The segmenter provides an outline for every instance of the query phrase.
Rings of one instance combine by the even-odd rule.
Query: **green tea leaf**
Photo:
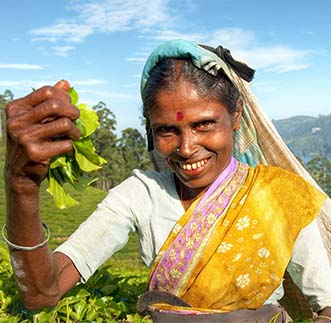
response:
[[[71,87],[68,93],[69,93],[69,95],[71,99],[71,104],[76,105],[78,103],[79,97],[79,96],[76,90],[72,87]]]
[[[93,183],[98,178],[91,178],[85,175],[84,172],[92,172],[101,168],[107,161],[96,153],[94,145],[89,136],[100,126],[97,113],[87,105],[83,103],[78,104],[79,96],[75,89],[71,88],[69,92],[71,99],[71,103],[77,106],[80,111],[80,118],[75,123],[81,134],[80,139],[73,141],[74,156],[68,154],[56,157],[51,162],[49,166],[48,178],[49,182],[48,192],[52,195],[56,206],[61,209],[79,204],[78,202],[67,193],[64,188],[64,184],[68,183],[75,189],[81,191]]]
[[[78,202],[74,199],[67,193],[65,191],[62,185],[51,175],[49,177],[49,186],[47,190],[53,197],[55,205],[59,208],[62,209],[73,206],[78,204]]]
[[[100,157],[95,151],[95,149],[92,142],[89,138],[85,138],[80,140],[76,141],[73,142],[73,146],[75,151],[75,157],[78,164],[80,168],[81,169],[86,172],[89,172],[97,170],[101,168],[101,166],[107,162],[104,158]]]
[[[91,135],[98,127],[100,125],[97,113],[93,110],[89,108],[86,104],[79,104],[78,107],[80,111],[80,116],[79,120],[84,127],[85,131],[83,136],[81,133],[81,138],[84,138]]]

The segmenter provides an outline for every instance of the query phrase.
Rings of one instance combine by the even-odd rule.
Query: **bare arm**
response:
[[[312,322],[325,323],[330,323],[331,321],[331,307],[329,306],[328,306],[319,312],[317,318]]]
[[[6,108],[7,120],[7,146],[5,172],[7,207],[7,237],[12,243],[22,246],[33,246],[45,240],[45,235],[40,213],[39,200],[39,192],[40,184],[47,174],[49,162],[51,158],[60,154],[71,152],[72,148],[71,139],[79,138],[79,131],[72,122],[80,115],[78,109],[71,105],[69,96],[64,90],[53,87],[43,87],[20,99],[11,102]],[[20,292],[25,306],[30,309],[46,306],[53,306],[79,279],[79,274],[70,259],[64,255],[59,253],[53,254],[47,245],[32,251],[24,251],[10,248],[11,260],[16,276]]]

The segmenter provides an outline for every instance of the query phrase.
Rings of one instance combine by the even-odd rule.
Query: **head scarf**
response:
[[[142,74],[141,85],[141,94],[143,92],[149,77],[152,70],[160,61],[166,58],[189,58],[196,67],[214,76],[221,70],[224,72],[237,89],[241,92],[240,83],[253,80],[254,70],[242,63],[234,60],[231,55],[230,51],[220,46],[215,49],[208,46],[195,44],[184,40],[174,40],[166,42],[155,49],[151,54],[147,60]],[[236,158],[251,165],[261,164],[266,162],[262,152],[260,148],[257,144],[256,132],[247,111],[249,110],[245,106],[245,100],[243,100],[243,116],[240,129],[235,132],[234,149],[233,153]],[[153,150],[151,134],[148,130],[149,136],[149,150]]]
[[[142,94],[151,72],[158,62],[166,58],[189,58],[196,67],[209,73],[214,76],[221,70],[227,75],[230,80],[239,91],[243,102],[243,113],[241,121],[241,129],[234,132],[234,148],[233,155],[239,160],[245,162],[251,166],[258,164],[267,164],[281,167],[298,174],[315,186],[320,188],[311,176],[289,149],[268,117],[264,114],[251,90],[248,82],[253,78],[254,71],[244,64],[234,60],[229,51],[220,46],[215,49],[204,45],[200,45],[183,40],[175,40],[165,42],[154,50],[148,58],[144,67],[141,80],[141,92]],[[318,224],[328,252],[330,262],[331,264],[331,200],[327,199],[317,220]],[[158,171],[166,167],[154,149],[150,155]],[[152,138],[149,138],[151,143]]]

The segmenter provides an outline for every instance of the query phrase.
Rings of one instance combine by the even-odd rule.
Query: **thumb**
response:
[[[70,85],[68,81],[63,79],[63,80],[58,81],[54,86],[63,90],[66,92],[69,92],[70,88]]]

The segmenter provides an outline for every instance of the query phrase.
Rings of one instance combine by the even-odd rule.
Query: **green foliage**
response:
[[[38,311],[27,311],[22,305],[9,260],[9,256],[4,243],[0,240],[0,323],[48,323],[52,322],[59,323],[118,322],[147,323],[152,322],[147,318],[142,318],[136,313],[135,306],[138,295],[145,291],[148,268],[143,264],[138,255],[138,235],[132,234],[127,245],[110,259],[91,278],[86,284],[76,285],[54,308],[44,308]],[[43,183],[41,190],[41,212],[43,216],[43,221],[49,225],[51,232],[50,246],[53,249],[65,240],[94,210],[99,202],[105,197],[107,193],[89,186],[84,192],[78,192],[69,187],[67,188],[72,196],[80,202],[77,206],[61,210],[54,205],[52,199],[46,191],[48,183]],[[0,226],[4,225],[5,203],[4,182],[1,174],[0,188]],[[3,174],[4,154],[4,146],[0,144],[0,173]]]
[[[107,190],[119,183],[124,179],[123,168],[123,160],[117,145],[117,135],[115,134],[116,126],[116,121],[115,116],[111,110],[107,108],[106,103],[100,102],[92,108],[96,111],[100,121],[100,126],[91,137],[95,145],[97,153],[98,153],[108,161],[107,165],[97,172],[97,175],[99,179],[94,185],[100,189]]]
[[[331,143],[329,138],[331,137],[331,115],[327,115],[325,116],[314,117],[306,116],[297,116],[286,119],[278,120],[273,120],[273,122],[280,134],[293,153],[298,156],[307,156],[311,158],[318,156],[331,156]]]
[[[331,162],[325,157],[316,157],[314,158],[308,162],[306,166],[308,171],[319,185],[328,195],[329,196],[331,196]]]
[[[125,177],[129,176],[134,168],[145,169],[151,169],[152,167],[151,162],[146,149],[146,142],[144,137],[140,133],[137,129],[129,128],[122,131],[122,135],[119,141],[119,148],[122,154],[125,165],[124,172],[125,170]]]
[[[49,186],[47,190],[53,197],[55,205],[61,209],[74,206],[78,203],[65,189],[64,184],[67,183],[77,190],[83,190],[96,180],[88,177],[83,173],[99,170],[106,161],[95,152],[95,148],[91,139],[90,135],[95,132],[99,125],[98,116],[94,110],[90,109],[87,105],[82,103],[78,104],[78,94],[72,87],[69,92],[72,104],[77,105],[80,112],[80,116],[78,120],[76,120],[76,125],[80,130],[80,138],[77,140],[73,140],[74,154],[67,154],[55,157],[50,163],[48,175]]]
[[[103,102],[99,102],[96,106],[92,107],[98,115],[100,123],[99,127],[91,137],[96,148],[96,152],[108,161],[107,165],[98,171],[96,173],[99,179],[99,180],[93,184],[100,189],[107,190],[123,181],[123,180],[129,176],[134,168],[138,168],[144,170],[153,168],[146,150],[146,140],[137,129],[129,128],[122,131],[121,137],[118,138],[117,134],[115,133],[116,127],[116,121],[115,116]]]
[[[4,141],[5,137],[5,128],[6,130],[5,123],[5,108],[8,102],[12,101],[14,96],[12,92],[9,90],[5,90],[3,94],[1,95],[0,96],[0,143]]]
[[[62,298],[55,307],[31,311],[26,310],[20,301],[9,260],[8,252],[0,245],[0,322],[14,322],[53,323],[102,322],[131,322],[135,323],[144,322],[150,322],[149,317],[142,318],[137,314],[135,306],[138,296],[144,292],[146,285],[146,276],[135,276],[128,273],[114,274],[108,266],[101,267],[84,285],[77,285]]]

